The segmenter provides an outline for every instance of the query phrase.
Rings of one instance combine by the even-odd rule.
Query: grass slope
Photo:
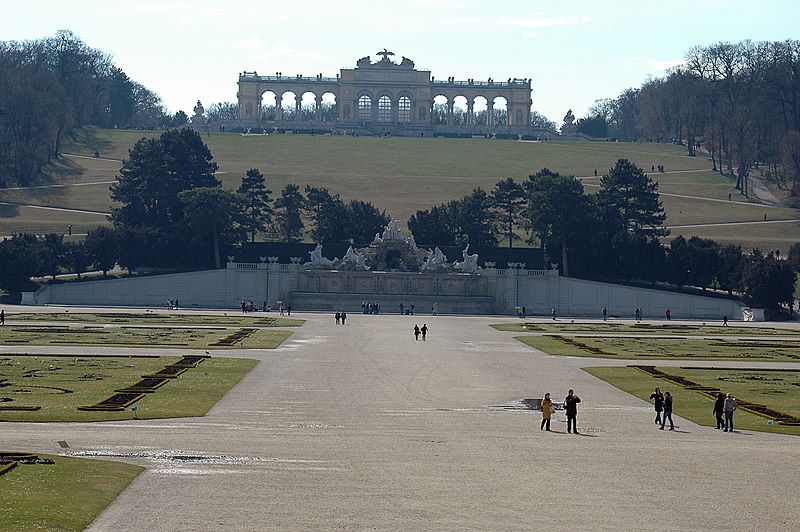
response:
[[[117,462],[49,456],[56,462],[52,465],[19,465],[8,473],[0,477],[0,492],[2,499],[0,506],[0,528],[4,530],[84,530],[144,468]]]
[[[710,171],[710,162],[700,157],[688,157],[681,146],[637,143],[546,142],[522,142],[475,139],[392,138],[290,135],[250,136],[214,133],[203,137],[219,165],[219,176],[227,188],[235,189],[248,168],[261,168],[276,195],[286,183],[327,187],[345,199],[356,198],[372,202],[404,222],[415,212],[462,196],[479,186],[490,190],[496,181],[509,176],[522,179],[544,167],[583,178],[588,193],[598,190],[600,179],[593,177],[595,168],[601,175],[620,158],[628,158],[646,170],[663,163],[669,173],[654,175],[666,195],[661,197],[668,215],[666,225],[761,221],[766,209],[770,220],[798,219],[796,210],[768,209],[735,193],[731,179]],[[64,151],[80,156],[68,158],[51,179],[60,184],[71,182],[93,183],[113,180],[120,165],[117,160],[128,157],[128,150],[139,138],[158,136],[156,132],[84,130],[79,140],[68,143]],[[0,192],[0,201],[104,211],[111,209],[107,183],[80,187]],[[741,243],[746,247],[785,248],[800,232],[791,225],[784,227],[772,226],[779,234],[754,230],[749,226],[675,229],[672,234],[715,236],[722,241]],[[74,229],[107,223],[101,216],[85,221],[67,221],[66,213],[50,214],[60,223],[30,220],[21,208],[0,208],[0,235],[23,229],[61,231],[71,222]],[[712,202],[681,196],[697,196],[721,201]],[[99,149],[102,159],[91,157]],[[728,193],[733,192],[733,202],[727,202]]]

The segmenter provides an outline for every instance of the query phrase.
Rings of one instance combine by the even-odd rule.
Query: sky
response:
[[[414,60],[418,69],[430,69],[435,78],[477,79],[532,78],[532,108],[560,124],[568,108],[578,117],[584,116],[595,100],[614,97],[679,63],[690,47],[723,41],[799,39],[800,2],[796,0],[718,0],[670,1],[496,0],[492,2],[463,0],[406,0],[391,2],[355,0],[318,1],[194,0],[38,0],[20,3],[1,0],[0,40],[26,40],[48,36],[67,28],[92,47],[108,52],[129,76],[160,95],[169,111],[185,110],[189,115],[198,98],[207,107],[213,102],[236,102],[238,74],[243,71],[333,76],[342,68],[353,68],[357,59],[387,49]]]

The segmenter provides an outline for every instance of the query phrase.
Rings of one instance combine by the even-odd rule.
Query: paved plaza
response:
[[[327,314],[298,314],[308,322],[277,350],[215,351],[211,355],[255,357],[262,362],[204,418],[73,424],[2,423],[0,435],[3,449],[104,457],[142,465],[147,468],[93,524],[93,530],[305,530],[312,529],[375,530],[798,530],[800,510],[796,497],[800,442],[796,437],[746,431],[728,434],[676,417],[676,432],[659,431],[653,423],[652,406],[579,370],[590,365],[624,365],[626,361],[548,356],[513,340],[514,333],[496,331],[488,324],[511,320],[497,317],[350,315],[344,327]],[[520,400],[550,394],[560,402],[570,387],[582,398],[578,414],[579,436],[566,434],[563,412],[556,413],[553,433],[539,431],[540,414],[521,408]],[[155,352],[147,349],[2,346],[0,352]],[[414,341],[413,324],[429,326],[428,341]],[[683,390],[674,390],[679,406]]]

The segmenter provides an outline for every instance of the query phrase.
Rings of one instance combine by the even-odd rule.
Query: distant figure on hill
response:
[[[419,341],[419,336],[421,331],[418,325],[416,324],[415,324],[413,329],[415,338],[415,340]]]

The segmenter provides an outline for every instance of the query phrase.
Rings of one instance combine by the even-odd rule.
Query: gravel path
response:
[[[505,318],[350,315],[346,326],[336,326],[330,315],[299,314],[308,321],[277,351],[214,351],[213,356],[241,355],[259,358],[262,362],[204,418],[77,424],[2,424],[3,448],[111,457],[148,467],[94,523],[94,530],[231,530],[386,529],[409,530],[791,530],[800,522],[800,506],[794,502],[800,441],[790,436],[745,432],[727,434],[677,418],[676,432],[655,430],[650,405],[578,370],[584,366],[613,364],[621,361],[546,356],[513,340],[514,333],[496,331],[487,325]],[[541,397],[547,390],[560,400],[571,386],[582,399],[577,422],[583,436],[566,435],[562,414],[556,415],[553,434],[538,430],[539,414],[520,409],[520,399]],[[413,324],[430,326],[428,341],[413,341]],[[57,440],[67,441],[69,449],[60,449]]]

